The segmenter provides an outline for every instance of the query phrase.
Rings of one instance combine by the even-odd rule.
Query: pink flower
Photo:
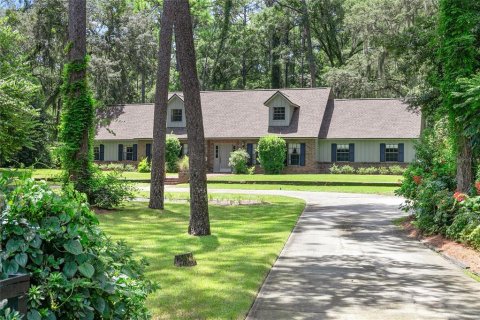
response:
[[[461,202],[467,199],[468,197],[467,195],[458,191],[454,193],[453,197],[459,202]]]

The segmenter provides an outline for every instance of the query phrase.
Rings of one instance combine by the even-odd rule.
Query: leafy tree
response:
[[[441,0],[439,12],[439,44],[438,57],[442,70],[438,80],[443,98],[442,107],[448,114],[452,130],[453,137],[457,147],[457,190],[461,192],[468,192],[472,186],[474,181],[472,145],[471,134],[464,132],[466,128],[471,129],[470,125],[476,123],[470,119],[478,114],[477,105],[458,100],[459,96],[452,93],[459,91],[459,79],[473,76],[479,68],[479,60],[478,41],[474,29],[479,27],[480,21],[478,14],[480,7],[479,1],[469,0],[461,3],[453,0]],[[459,122],[466,119],[466,123]]]
[[[286,153],[287,153],[286,144],[285,140],[275,135],[268,135],[263,137],[259,140],[257,148],[258,150],[258,156],[260,164],[267,174],[279,174],[283,169],[285,165]]]
[[[39,125],[38,120],[38,111],[36,107],[39,96],[39,87],[38,82],[29,71],[26,61],[26,57],[22,51],[23,43],[25,40],[18,31],[15,31],[7,25],[5,19],[0,19],[0,142],[0,165],[11,158],[23,147],[33,149],[36,142],[34,132]]]

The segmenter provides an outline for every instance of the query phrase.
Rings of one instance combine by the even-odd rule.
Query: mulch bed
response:
[[[447,239],[441,235],[435,235],[427,236],[423,235],[421,231],[415,227],[411,222],[415,219],[411,216],[403,222],[401,226],[408,236],[408,237],[417,239],[429,247],[442,254],[451,260],[455,261],[458,265],[463,266],[476,274],[480,274],[480,252],[463,244]]]

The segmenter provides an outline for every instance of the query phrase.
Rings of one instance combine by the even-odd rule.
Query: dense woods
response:
[[[424,87],[431,55],[430,36],[436,29],[437,0],[321,0],[317,1],[253,0],[191,0],[198,74],[201,90],[333,86],[336,97],[401,97],[411,95]],[[121,0],[107,1],[93,0],[87,2],[87,52],[90,58],[88,74],[98,109],[115,103],[154,102],[159,31],[163,4],[155,0]],[[25,81],[31,81],[33,86],[23,98],[30,100],[28,105],[33,108],[37,118],[45,125],[40,127],[42,138],[35,142],[36,150],[27,160],[2,153],[3,160],[12,159],[24,162],[49,162],[48,153],[43,151],[56,140],[62,102],[62,71],[66,62],[64,51],[68,43],[67,0],[38,0],[34,1],[2,1],[0,32],[16,35],[2,45],[2,62],[13,49],[20,52],[14,59],[20,64]],[[180,80],[173,47],[169,90],[180,89]]]

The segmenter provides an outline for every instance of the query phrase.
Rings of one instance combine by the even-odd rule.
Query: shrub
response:
[[[165,157],[166,171],[170,173],[178,172],[178,170],[177,163],[180,157],[181,145],[180,141],[177,137],[172,135],[168,135],[166,139],[166,148]]]
[[[357,170],[357,173],[363,175],[371,175],[376,174],[378,173],[378,169],[375,167],[362,167]]]
[[[348,165],[344,165],[340,167],[339,170],[341,174],[354,174],[355,172],[355,168],[351,167],[353,166]]]
[[[458,212],[455,216],[453,222],[447,229],[447,235],[451,238],[461,241],[472,241],[468,239],[470,235],[480,224],[480,197],[471,197],[460,203]],[[475,241],[480,240],[480,238],[476,239],[474,235]]]
[[[179,172],[188,172],[189,170],[189,157],[187,156],[183,156],[182,158],[178,160],[178,164],[177,164]]]
[[[402,175],[405,171],[406,169],[398,165],[394,165],[389,168],[391,174],[394,175]]]
[[[335,164],[334,164],[329,168],[329,172],[332,174],[340,174],[341,172],[340,167]]]
[[[379,167],[378,169],[378,173],[381,175],[389,175],[390,173],[390,171],[388,167]]]
[[[111,163],[106,166],[106,168],[109,170],[111,170],[124,171],[124,165],[121,163]]]
[[[129,164],[125,164],[123,170],[123,171],[130,172],[136,172],[137,170],[134,165]]]
[[[112,242],[100,229],[94,213],[90,211],[85,196],[68,188],[61,194],[54,193],[46,183],[38,183],[29,179],[19,182],[13,191],[9,190],[5,183],[0,183],[0,188],[5,194],[7,205],[0,214],[2,249],[0,255],[1,261],[0,278],[4,279],[10,275],[18,273],[27,273],[31,275],[31,286],[28,293],[29,319],[148,319],[149,315],[145,305],[146,296],[155,290],[155,285],[144,277],[144,269],[147,263],[144,259],[139,260],[134,257],[131,249],[121,242]]]
[[[151,172],[151,165],[147,158],[144,158],[139,162],[137,170],[141,173],[147,173]]]
[[[229,166],[231,167],[234,174],[246,174],[248,171],[248,161],[250,157],[246,150],[242,149],[237,150],[230,153],[229,162]]]
[[[121,172],[114,170],[116,171],[106,172],[96,171],[93,175],[89,187],[90,203],[99,208],[110,209],[119,205],[124,201],[133,199],[135,188],[123,179],[120,178]]]
[[[268,135],[263,137],[259,140],[257,149],[258,151],[258,158],[261,165],[267,174],[279,174],[283,169],[285,165],[286,153],[286,144],[285,140],[275,135]]]
[[[248,174],[250,175],[254,175],[256,170],[256,167],[254,166],[252,166],[248,168]]]

